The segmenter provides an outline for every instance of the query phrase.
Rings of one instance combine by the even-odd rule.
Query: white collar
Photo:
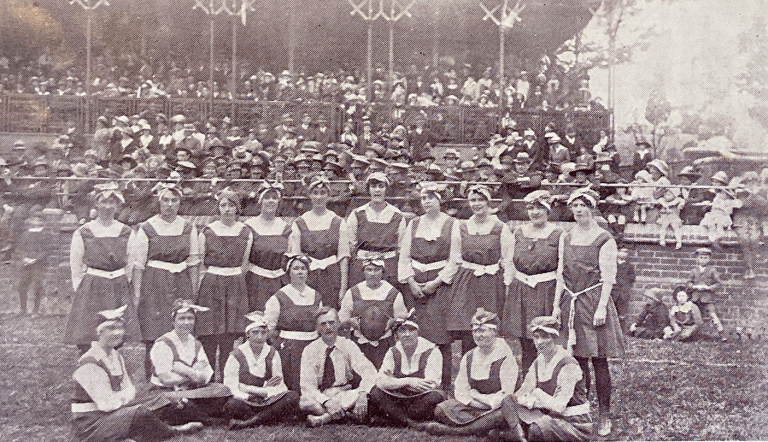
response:
[[[422,337],[418,337],[417,345],[412,358],[417,356],[427,351],[436,347],[436,345],[430,341]],[[400,341],[395,344],[395,348],[403,355],[406,355],[405,351]]]

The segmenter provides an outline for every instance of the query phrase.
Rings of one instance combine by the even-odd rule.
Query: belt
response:
[[[187,262],[174,263],[157,260],[148,260],[146,264],[147,268],[148,267],[165,270],[172,273],[179,273],[187,269]]]
[[[306,332],[300,331],[296,331],[280,330],[279,336],[284,339],[299,340],[306,341],[310,340],[314,340],[318,338],[318,335],[316,331]]]
[[[437,270],[444,268],[448,264],[448,260],[443,260],[430,263],[422,263],[418,261],[412,259],[412,263],[411,264],[414,269],[422,273]]]
[[[465,261],[461,263],[461,267],[471,270],[473,270],[473,275],[479,277],[487,274],[490,275],[495,275],[500,269],[499,262],[491,265],[483,265]]]
[[[356,256],[359,259],[375,258],[382,259],[391,259],[397,257],[397,252],[393,250],[394,251],[382,252],[378,252],[366,250],[358,250]]]
[[[566,350],[568,350],[569,354],[572,354],[573,348],[576,344],[575,317],[575,306],[576,300],[579,296],[596,288],[600,287],[603,283],[602,282],[575,293],[566,286],[564,286],[564,290],[571,296],[570,301],[570,305],[568,321],[568,328],[569,332]]]
[[[99,411],[95,403],[93,402],[86,403],[71,403],[71,413],[84,413],[88,412]]]
[[[267,278],[272,279],[278,278],[285,275],[285,271],[282,269],[271,270],[263,268],[251,263],[249,269],[250,272],[256,275]]]
[[[323,259],[318,259],[310,256],[310,266],[309,271],[319,270],[323,270],[339,261],[338,256],[330,256]]]
[[[556,271],[552,271],[543,273],[530,275],[522,273],[522,272],[515,270],[515,278],[532,288],[535,288],[538,283],[543,282],[554,280],[556,279]]]
[[[561,415],[565,417],[574,416],[585,414],[588,414],[590,411],[590,405],[589,401],[579,405],[571,406],[567,407]]]
[[[236,276],[242,274],[242,267],[225,267],[209,266],[206,270],[207,273],[223,276]]]
[[[113,279],[117,278],[121,276],[125,276],[126,273],[124,268],[119,269],[114,271],[108,271],[92,268],[87,268],[86,273],[90,275],[109,279]]]

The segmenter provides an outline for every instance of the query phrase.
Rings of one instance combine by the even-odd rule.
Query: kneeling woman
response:
[[[585,441],[590,439],[592,422],[584,377],[579,364],[564,348],[554,342],[559,336],[557,319],[549,316],[543,316],[532,319],[529,330],[538,354],[518,391],[512,396],[506,397],[502,403],[502,413],[514,435],[519,439],[524,435],[529,441]]]
[[[423,429],[424,425],[421,421],[433,419],[435,406],[444,400],[445,394],[441,388],[442,368],[442,355],[435,344],[419,336],[419,326],[413,317],[413,310],[409,314],[390,320],[389,328],[397,339],[397,344],[390,348],[386,354],[382,365],[378,373],[376,385],[371,391],[370,396],[375,412],[387,415],[415,429]]]
[[[298,411],[299,396],[297,392],[288,390],[284,382],[280,356],[276,350],[266,342],[268,335],[268,325],[263,313],[257,311],[246,316],[251,322],[245,329],[247,341],[235,348],[229,356],[224,369],[224,383],[233,394],[224,407],[224,413],[231,418],[230,429],[240,429],[280,421]]]
[[[435,418],[440,423],[429,423],[426,429],[429,433],[439,435],[487,435],[489,431],[497,428],[504,421],[500,407],[503,399],[513,393],[518,376],[518,367],[512,351],[503,338],[498,337],[499,320],[497,315],[479,308],[471,321],[473,338],[477,346],[463,355],[455,383],[455,399],[449,399],[439,404],[435,410]]]
[[[115,348],[122,345],[125,335],[125,327],[123,315],[128,307],[124,306],[118,309],[98,312],[96,332],[97,339],[78,361],[73,377],[76,384],[71,406],[73,418],[72,422],[75,440],[91,442],[109,442],[131,438],[140,441],[152,441],[161,440],[202,429],[202,423],[196,422],[174,427],[162,422],[155,412],[172,404],[166,396],[155,396],[155,400],[141,404],[135,401],[136,390],[128,375],[123,357]]]
[[[210,310],[207,308],[195,305],[189,300],[178,299],[173,304],[173,330],[160,336],[155,342],[150,352],[150,357],[153,369],[151,380],[154,390],[173,392],[172,397],[180,399],[187,398],[189,406],[185,407],[184,413],[180,413],[177,420],[165,419],[172,423],[179,423],[192,420],[212,424],[211,417],[220,417],[221,408],[232,394],[221,384],[210,382],[214,372],[201,343],[193,335],[197,313]]]

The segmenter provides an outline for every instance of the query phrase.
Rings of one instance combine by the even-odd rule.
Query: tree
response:
[[[0,8],[0,53],[9,58],[20,57],[23,61],[32,57],[36,57],[45,52],[51,55],[56,55],[66,52],[63,43],[63,35],[61,23],[51,15],[47,9],[39,7],[34,3],[9,0],[5,0]]]

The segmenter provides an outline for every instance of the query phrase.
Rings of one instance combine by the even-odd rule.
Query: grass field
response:
[[[611,363],[614,384],[613,411],[614,431],[608,440],[768,440],[768,383],[767,379],[768,351],[763,341],[701,342],[686,344],[636,340],[629,340],[627,358]],[[60,345],[65,319],[60,317],[20,317],[6,314],[0,316],[0,433],[3,441],[65,441],[70,439],[69,418],[70,378],[77,355],[76,348]],[[369,441],[401,442],[408,440],[483,440],[479,438],[437,438],[405,429],[348,425],[333,425],[310,430],[300,423],[230,432],[219,428],[208,429],[197,435],[176,439],[180,441]],[[123,351],[136,385],[143,383],[143,348],[127,346]]]

